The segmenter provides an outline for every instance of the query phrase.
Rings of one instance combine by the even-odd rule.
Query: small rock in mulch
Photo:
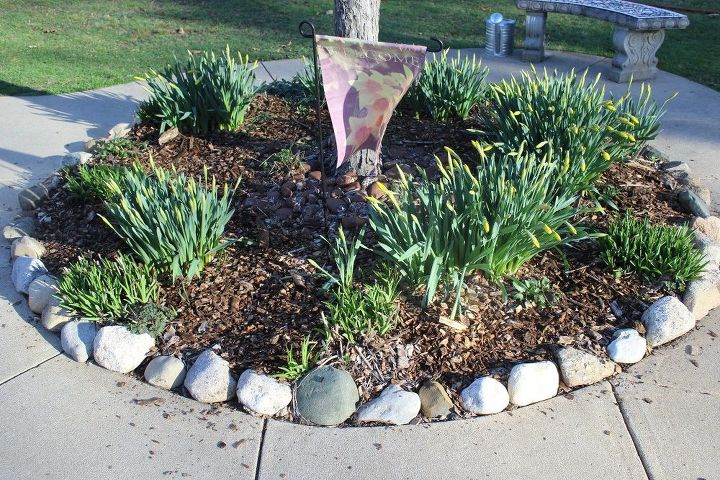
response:
[[[417,393],[403,390],[399,385],[390,385],[384,389],[378,397],[368,402],[357,410],[357,418],[359,422],[375,422],[394,425],[403,425],[408,423],[418,415],[421,407],[421,401]]]
[[[421,402],[421,412],[424,417],[429,418],[434,418],[445,419],[451,414],[453,407],[453,403],[444,387],[439,383],[435,381],[430,381],[424,383],[419,390],[418,394]]]
[[[193,398],[201,402],[206,403],[223,402],[231,399],[235,396],[236,382],[230,371],[229,363],[209,349],[201,353],[197,358],[188,372],[184,382],[185,386]]]
[[[243,372],[239,378],[237,384],[237,396],[240,403],[253,412],[263,415],[272,416],[288,406],[292,399],[292,392],[290,386],[266,375],[257,374],[253,369],[248,369]]]
[[[706,218],[712,215],[711,214],[710,210],[703,200],[695,193],[690,190],[683,190],[678,195],[678,201],[681,207],[687,212],[699,217]]]
[[[608,356],[615,362],[625,364],[631,364],[639,362],[644,357],[647,350],[647,341],[634,329],[623,329],[616,332],[614,340],[607,346]]]
[[[158,140],[158,144],[162,146],[171,141],[180,135],[180,133],[177,127],[174,127],[167,130],[160,134]]]
[[[35,239],[29,236],[23,236],[14,240],[11,245],[11,258],[14,259],[21,256],[40,259],[45,254],[46,250],[42,243]]]
[[[692,227],[707,236],[711,240],[715,242],[720,242],[720,218],[714,216],[710,216],[706,218],[698,217],[693,221]]]
[[[665,171],[675,173],[680,172],[690,174],[691,170],[689,166],[686,162],[678,161],[670,161],[661,164],[660,168]]]
[[[486,376],[475,379],[472,383],[461,392],[463,407],[469,412],[474,414],[485,415],[493,414],[501,412],[508,406],[510,399],[508,391],[502,383],[491,377]]]
[[[616,365],[612,362],[589,353],[573,348],[563,348],[556,351],[556,356],[563,381],[568,387],[573,387],[594,384],[614,374]]]
[[[119,123],[114,126],[108,131],[108,140],[126,137],[130,133],[131,129],[131,125],[128,123]]]
[[[92,322],[83,320],[75,320],[65,324],[62,328],[61,333],[61,345],[64,351],[69,357],[78,362],[85,362],[92,357],[93,351],[93,344],[97,331],[96,325]]]
[[[48,196],[48,188],[41,184],[36,185],[25,189],[19,192],[18,197],[19,206],[24,211],[36,210]]]
[[[386,196],[386,193],[382,190],[378,181],[371,184],[367,189],[367,194],[379,200],[383,200]]]
[[[658,346],[669,342],[691,330],[695,325],[696,321],[694,316],[680,300],[673,296],[667,296],[658,300],[649,307],[644,313],[641,320],[645,326],[647,343],[652,347]]]
[[[329,426],[338,425],[348,419],[355,411],[355,406],[359,399],[358,391],[353,379],[347,372],[331,367],[318,367],[308,373],[299,383],[295,392],[295,396],[298,414],[307,421],[317,425]]]
[[[683,302],[693,315],[697,321],[704,317],[713,309],[720,306],[720,274],[717,270],[705,271],[700,278],[692,281],[687,286],[683,298]]]
[[[38,260],[38,259],[22,256],[15,259],[12,270],[11,276],[11,280],[17,292],[28,294],[29,285],[37,278],[48,273],[48,272],[42,261]]]
[[[28,287],[28,304],[32,312],[39,314],[41,314],[46,307],[50,302],[57,290],[57,280],[49,275],[42,275],[34,280]]]
[[[328,198],[326,202],[326,206],[328,210],[332,213],[336,214],[341,213],[348,207],[347,203],[344,199],[340,198]]]
[[[90,153],[84,151],[82,152],[72,152],[64,156],[62,162],[62,166],[72,166],[83,165],[87,163],[91,160],[93,155]]]
[[[125,326],[105,326],[99,330],[95,338],[93,348],[94,361],[104,368],[122,373],[129,373],[140,365],[149,351],[155,344],[154,340],[148,333],[138,334],[131,333]]]
[[[163,355],[153,358],[147,365],[144,372],[144,377],[148,383],[159,387],[168,390],[176,388],[183,384],[186,374],[186,368],[184,362],[180,359],[176,357]]]
[[[42,311],[41,320],[43,327],[50,331],[56,332],[61,330],[64,325],[74,320],[75,318],[72,314],[60,306],[58,298],[52,297],[48,302],[44,310]]]
[[[35,220],[31,217],[22,217],[5,226],[3,230],[3,237],[7,240],[11,241],[24,236],[30,236],[34,234],[35,230]]]
[[[527,405],[551,398],[556,395],[559,387],[559,376],[557,368],[553,362],[549,361],[519,364],[514,366],[511,371],[508,381],[508,391],[511,403],[518,406],[523,406]]]

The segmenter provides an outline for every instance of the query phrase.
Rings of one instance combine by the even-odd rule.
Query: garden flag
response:
[[[424,66],[426,47],[421,46],[374,42],[346,38],[317,35],[316,39],[319,61],[321,68],[326,100],[334,131],[338,154],[337,165],[339,166],[359,150],[370,149],[378,155],[385,130],[395,108]]]

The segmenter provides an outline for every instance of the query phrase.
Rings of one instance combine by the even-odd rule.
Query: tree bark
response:
[[[372,41],[378,41],[379,28],[380,0],[335,0],[334,19],[335,32],[336,36]],[[375,177],[381,173],[380,155],[370,150],[361,150],[353,155],[346,163],[341,166],[342,172],[353,168],[360,176],[369,177]]]

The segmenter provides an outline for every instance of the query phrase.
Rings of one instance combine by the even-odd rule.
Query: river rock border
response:
[[[691,172],[687,163],[670,161],[654,148],[646,147],[646,153],[657,161],[666,185],[677,192],[680,206],[693,216],[697,248],[704,252],[708,264],[701,277],[689,283],[682,300],[674,296],[664,296],[648,307],[642,316],[645,337],[636,329],[618,329],[607,349],[609,360],[571,347],[557,347],[554,361],[519,363],[511,369],[506,385],[492,375],[478,378],[460,392],[460,405],[470,415],[487,415],[502,412],[510,406],[521,407],[555,397],[561,389],[561,379],[565,390],[599,382],[622,370],[621,366],[639,362],[654,348],[672,341],[693,329],[697,322],[720,304],[720,218],[712,216],[709,208],[710,192]],[[145,366],[144,377],[148,383],[167,390],[182,390],[197,401],[205,403],[227,402],[236,399],[249,413],[269,417],[286,414],[291,403],[299,420],[314,425],[335,426],[354,418],[355,425],[365,423],[399,425],[419,422],[419,415],[432,420],[453,418],[454,405],[445,387],[436,381],[424,382],[416,393],[391,383],[375,398],[358,407],[358,388],[347,372],[331,366],[318,366],[292,385],[248,369],[236,379],[231,373],[228,362],[211,348],[198,355],[189,369],[182,359],[170,356],[156,356]],[[57,280],[49,275],[41,260],[45,250],[43,244],[32,237],[36,223],[53,221],[40,208],[61,182],[56,172],[43,182],[18,192],[18,202],[24,213],[2,229],[4,238],[11,243],[12,283],[16,290],[27,295],[29,308],[40,316],[43,328],[59,333],[64,354],[78,362],[91,361],[109,370],[130,374],[154,351],[155,341],[149,334],[133,334],[124,326],[112,325],[99,328],[92,322],[75,317],[60,307],[57,293]],[[75,165],[90,161],[90,152],[75,152],[66,156],[62,165]],[[120,124],[111,129],[108,138],[128,135],[128,124]],[[89,141],[85,149],[91,151],[94,144],[100,139]]]

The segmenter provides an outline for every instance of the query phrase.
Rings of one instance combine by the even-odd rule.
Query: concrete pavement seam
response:
[[[261,61],[260,64],[270,77],[273,81],[277,80],[275,78],[270,71],[265,65],[265,62]]]
[[[655,480],[655,478],[651,475],[649,465],[648,467],[647,461],[640,447],[640,443],[639,439],[628,421],[627,413],[623,407],[622,401],[616,392],[614,383],[610,381],[611,389],[615,398],[617,406],[634,447],[637,455],[645,472],[646,476],[649,480]]]
[[[256,464],[255,474],[254,479],[257,480],[259,479],[261,463],[262,454],[263,452],[264,442],[269,420],[266,417],[263,421],[263,426],[259,443]]]
[[[25,370],[1,382],[0,383],[0,387],[1,387],[15,379],[18,378],[26,373],[39,367],[49,361],[63,354],[59,352],[54,355]]]

